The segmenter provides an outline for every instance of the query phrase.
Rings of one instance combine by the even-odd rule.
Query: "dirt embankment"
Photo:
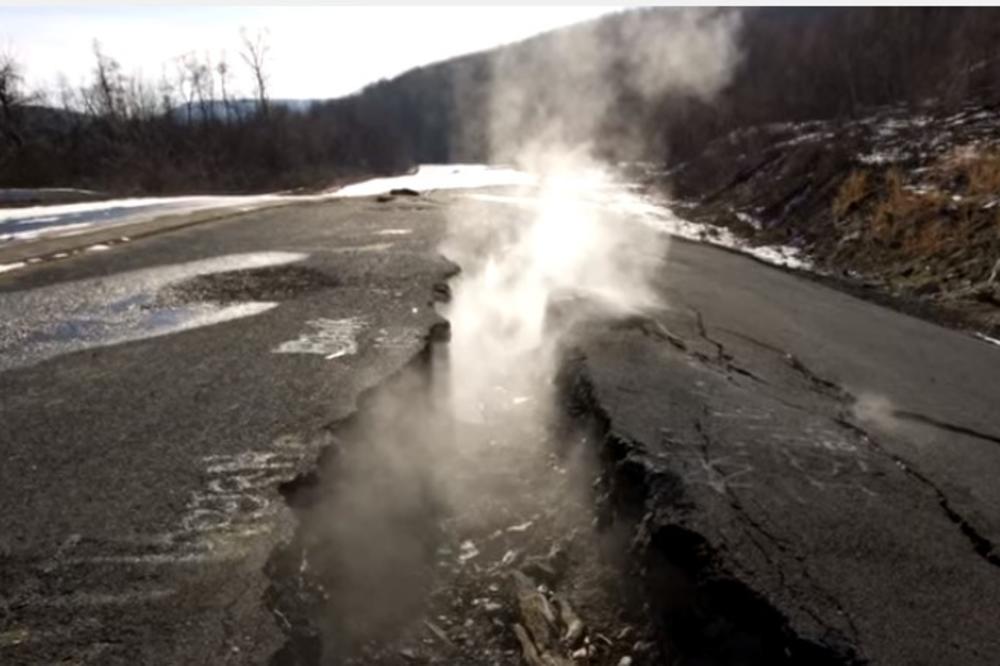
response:
[[[686,214],[696,220],[726,227],[756,243],[780,243],[802,248],[819,269],[840,284],[915,313],[996,335],[1000,325],[1000,108],[969,107],[956,112],[883,108],[856,120],[772,124],[740,130],[711,143],[699,157],[677,167],[661,183],[675,197],[691,205]]]

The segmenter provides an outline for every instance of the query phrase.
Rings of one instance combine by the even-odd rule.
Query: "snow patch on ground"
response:
[[[802,270],[812,270],[812,265],[797,248],[777,245],[751,245],[725,228],[691,222],[679,217],[668,209],[659,209],[655,215],[646,218],[647,222],[672,235],[684,238],[739,251],[771,264]]]
[[[415,173],[401,176],[372,179],[346,186],[334,192],[334,196],[348,197],[372,196],[387,193],[394,189],[408,189],[419,191],[450,189],[466,189],[499,186],[522,186],[535,184],[537,179],[529,174],[508,167],[471,164],[447,164],[445,165],[421,165]]]
[[[863,164],[870,165],[880,165],[897,163],[905,161],[909,156],[903,151],[899,149],[887,149],[887,150],[858,155],[857,160]]]
[[[414,173],[401,176],[373,179],[346,186],[337,190],[310,195],[294,195],[275,193],[256,195],[220,195],[128,198],[0,209],[0,244],[29,241],[44,237],[72,235],[85,232],[95,227],[105,227],[147,221],[160,217],[182,215],[213,210],[231,209],[243,212],[283,203],[329,200],[333,198],[370,196],[387,193],[391,190],[405,188],[420,191],[534,184],[535,180],[531,175],[507,167],[469,164],[423,165]]]
[[[761,230],[763,226],[760,220],[748,213],[741,211],[735,211],[734,214],[737,219],[744,223],[749,225],[757,231]]]
[[[216,209],[235,207],[246,210],[282,202],[308,198],[273,194],[247,196],[204,196],[131,198],[67,204],[41,205],[9,209],[0,209],[0,243],[28,241],[43,237],[64,236],[86,232],[94,227],[106,227],[150,220],[164,215],[180,215]]]
[[[990,344],[1000,347],[1000,340],[991,337],[981,333],[976,332],[973,336],[979,339]]]
[[[692,222],[679,216],[671,209],[670,204],[656,202],[624,193],[615,187],[593,192],[590,203],[613,212],[633,215],[642,222],[671,235],[740,251],[771,264],[809,271],[813,267],[797,248],[786,246],[753,246],[723,227]],[[465,196],[478,201],[532,207],[539,206],[539,200],[533,196],[521,194],[508,195],[488,193],[474,193]]]

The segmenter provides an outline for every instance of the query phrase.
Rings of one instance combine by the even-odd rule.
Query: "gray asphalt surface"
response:
[[[670,309],[653,315],[657,326],[597,332],[585,349],[598,397],[616,433],[631,443],[631,456],[643,462],[650,485],[667,484],[648,499],[651,531],[671,535],[676,527],[704,539],[713,561],[701,574],[735,579],[785,616],[796,635],[833,649],[839,657],[880,664],[995,664],[1000,658],[1000,554],[995,546],[1000,535],[1000,446],[995,436],[1000,430],[1000,349],[953,331],[879,307],[737,255],[687,243],[674,243],[659,284]],[[719,659],[726,647],[700,647]]]
[[[433,287],[450,268],[435,252],[455,196],[445,194],[380,204],[370,199],[297,206],[257,212],[153,236],[110,250],[32,266],[0,277],[2,371],[0,375],[0,662],[12,663],[263,663],[283,643],[279,622],[264,605],[266,558],[291,527],[275,486],[311,464],[326,424],[351,411],[358,392],[388,375],[416,353],[436,316],[429,304]],[[650,478],[667,479],[673,492],[647,496],[652,531],[679,528],[698,535],[713,553],[712,572],[737,581],[776,609],[799,636],[879,664],[996,664],[1000,658],[1000,578],[994,545],[1000,537],[1000,418],[1000,349],[955,332],[881,308],[741,256],[696,244],[674,242],[658,283],[668,309],[650,313],[651,326],[595,328],[582,343],[598,400]],[[239,301],[279,303],[256,315],[112,345],[97,344],[33,352],[48,320],[35,321],[39,303],[86,321],[124,298],[141,322],[162,303],[149,295],[178,283],[155,269],[222,257],[265,252],[301,253],[308,256],[221,291]],[[337,356],[273,353],[282,345],[316,329],[317,319],[359,321],[356,353]],[[499,214],[496,205],[464,203],[463,214]],[[288,278],[281,267],[302,266],[316,273]],[[49,344],[63,345],[71,334],[47,331]]]
[[[0,376],[0,504],[0,663],[264,663],[280,644],[283,636],[264,603],[265,561],[275,541],[291,526],[276,487],[312,461],[321,427],[351,411],[358,393],[395,370],[423,346],[422,337],[437,317],[429,306],[433,287],[451,267],[436,255],[440,216],[433,203],[390,206],[359,200],[260,212],[150,238],[98,254],[84,254],[6,275],[0,287],[4,313],[4,371]],[[289,297],[265,284],[249,285],[246,300],[277,300],[278,306],[260,314],[181,332],[63,354],[44,360],[24,349],[38,346],[40,309],[51,319],[99,320],[110,311],[138,310],[124,319],[148,318],[149,295],[193,262],[260,252],[299,253],[307,257],[296,264],[333,279],[318,288],[308,284]],[[273,353],[276,347],[317,330],[312,321],[355,320],[357,353],[330,359],[318,354]],[[67,332],[48,344],[80,344]]]

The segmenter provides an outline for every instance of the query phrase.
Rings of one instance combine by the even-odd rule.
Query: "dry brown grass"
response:
[[[967,189],[966,194],[973,196],[980,195],[1000,195],[1000,151],[993,150],[989,152],[981,154],[966,164],[965,171],[967,182]]]
[[[894,234],[897,223],[913,214],[920,206],[920,200],[919,196],[904,189],[905,181],[901,171],[897,168],[892,168],[885,174],[885,186],[886,194],[876,205],[872,222],[872,229],[876,237],[883,240],[888,240]]]
[[[936,189],[917,191],[907,188],[904,175],[897,167],[885,173],[884,193],[875,205],[871,222],[871,237],[882,242],[900,241],[905,251],[929,252],[938,247],[955,231],[954,226],[942,218],[949,200],[948,194]]]
[[[835,218],[841,218],[866,197],[869,191],[868,182],[868,172],[864,170],[854,170],[843,180],[832,205],[832,211]]]
[[[904,238],[902,242],[902,249],[905,254],[912,256],[931,256],[937,254],[953,240],[956,229],[946,220],[940,218],[916,224]]]

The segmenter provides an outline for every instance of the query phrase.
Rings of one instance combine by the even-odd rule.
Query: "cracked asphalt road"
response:
[[[454,269],[436,253],[442,218],[434,202],[401,208],[357,200],[261,211],[150,237],[100,253],[87,253],[6,274],[0,284],[5,320],[0,336],[5,369],[0,378],[0,663],[264,663],[285,639],[263,600],[267,582],[263,567],[272,548],[294,526],[276,487],[313,462],[325,425],[352,411],[357,394],[405,364],[422,346],[427,329],[439,319],[430,305],[434,286]],[[113,345],[102,344],[41,359],[19,352],[49,330],[23,311],[25,303],[48,314],[49,323],[70,318],[94,325],[70,327],[70,333],[98,331],[103,342],[114,339],[113,327],[155,315],[157,300],[176,301],[179,292],[185,304],[202,296],[219,299],[226,308],[238,300],[274,302],[278,305],[254,315]],[[298,261],[214,281],[201,272],[189,282],[164,281],[192,271],[175,267],[246,268],[231,257],[261,256]],[[273,353],[284,344],[312,336],[319,353]]]
[[[614,433],[630,444],[630,460],[641,461],[651,491],[646,499],[648,531],[683,529],[703,538],[713,560],[700,575],[735,579],[784,615],[795,635],[832,650],[838,663],[857,661],[884,664],[993,664],[1000,658],[1000,552],[996,547],[1000,533],[1000,450],[992,433],[1000,432],[1000,415],[994,410],[1000,391],[1000,351],[967,336],[881,308],[741,257],[696,245],[674,243],[660,284],[671,308],[654,316],[656,327],[622,327],[593,331],[584,346],[589,372]]]
[[[110,346],[94,346],[0,372],[0,660],[4,663],[263,663],[283,643],[279,622],[265,607],[263,562],[292,526],[275,486],[311,464],[329,423],[353,410],[356,394],[392,373],[417,352],[436,317],[429,305],[434,287],[452,268],[435,254],[449,215],[517,215],[511,208],[464,200],[460,194],[435,194],[414,202],[338,201],[255,212],[149,237],[102,252],[41,264],[0,276],[0,295],[9,303],[53,287],[71,299],[75,283],[240,253],[283,252],[308,255],[296,264],[329,277],[314,289],[262,289],[279,305],[253,316]],[[685,242],[671,244],[658,284],[669,309],[649,314],[656,326],[597,326],[580,341],[598,401],[649,477],[646,529],[696,533],[712,552],[711,574],[735,580],[786,617],[790,630],[846,659],[887,664],[994,664],[1000,661],[1000,576],[994,544],[1000,543],[1000,411],[1000,348],[874,305],[729,252]],[[339,321],[357,333],[355,354],[275,354],[273,349],[316,330],[319,321],[336,341]],[[225,282],[226,299],[239,295],[241,285]]]

